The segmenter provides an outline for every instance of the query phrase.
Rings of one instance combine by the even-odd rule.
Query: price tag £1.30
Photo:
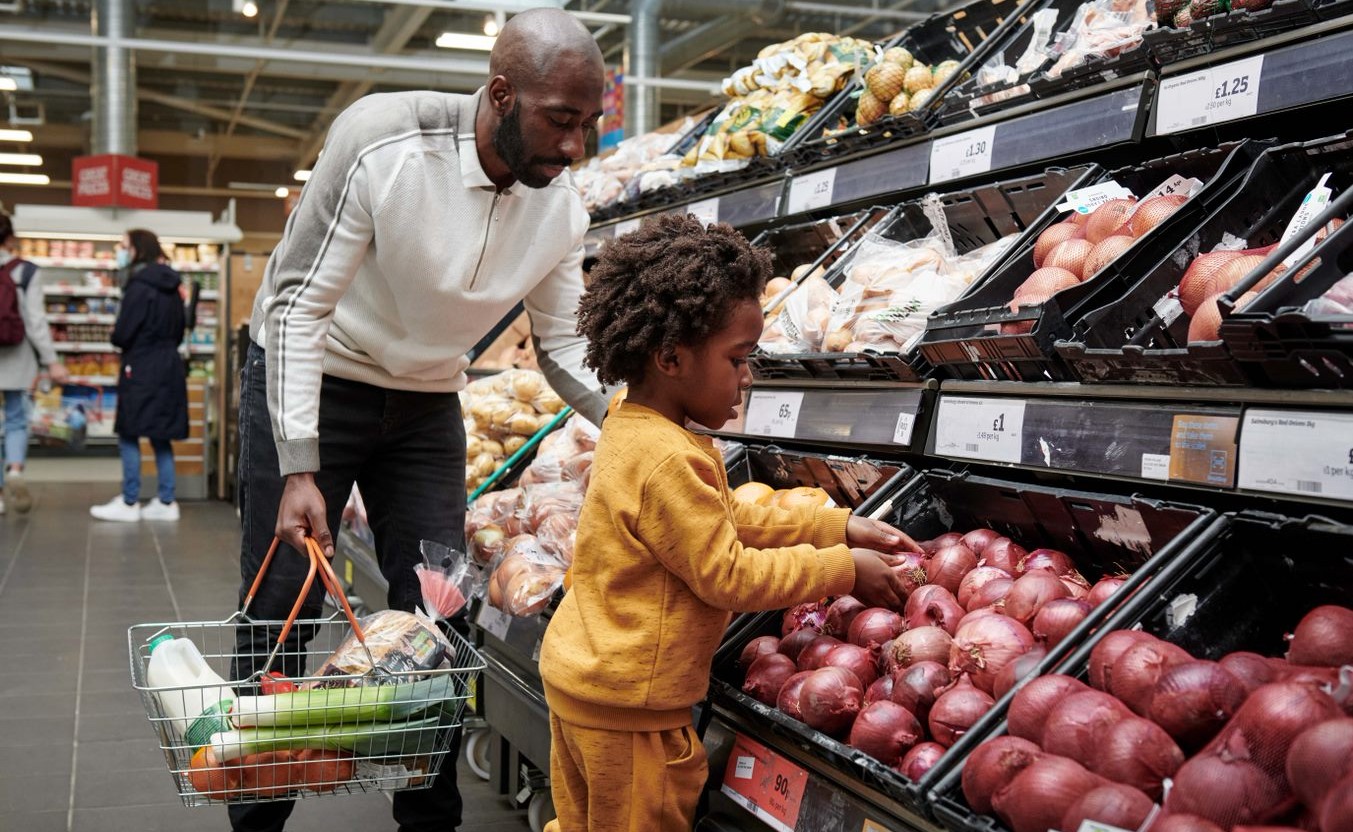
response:
[[[991,171],[995,140],[996,124],[933,140],[931,147],[929,184],[933,184],[984,173]]]
[[[935,433],[935,452],[941,455],[1015,464],[1022,461],[1022,432],[1026,401],[1018,399],[990,398],[959,396],[945,396],[940,399],[933,429]]]
[[[1163,135],[1256,115],[1258,111],[1259,91],[1264,58],[1261,54],[1195,72],[1162,79],[1158,95],[1156,134]]]
[[[1246,410],[1241,427],[1237,482],[1238,487],[1253,490],[1330,498],[1353,501],[1353,415],[1340,413],[1258,409]]]
[[[740,734],[736,734],[722,786],[722,792],[771,827],[782,832],[795,832],[808,777],[805,771],[764,746]]]
[[[804,395],[802,391],[779,391],[753,390],[749,395],[746,411],[745,432],[749,434],[781,438],[794,438]]]
[[[796,176],[790,179],[790,190],[788,202],[788,213],[792,215],[816,209],[831,206],[833,199],[837,167],[833,167]]]

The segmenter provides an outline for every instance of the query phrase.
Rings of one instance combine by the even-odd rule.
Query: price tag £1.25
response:
[[[988,398],[960,396],[945,396],[940,399],[933,429],[935,433],[935,452],[941,455],[1015,464],[1022,461],[1022,432],[1026,401],[1018,399]]]
[[[788,202],[788,213],[792,215],[816,209],[831,206],[833,199],[837,167],[832,167],[792,177],[790,181],[790,190]]]
[[[740,734],[736,734],[722,786],[722,792],[771,827],[782,832],[795,832],[808,777],[805,771],[764,746]]]
[[[746,411],[745,432],[749,434],[780,438],[794,438],[804,395],[802,391],[779,391],[753,390],[749,395]]]
[[[984,173],[991,171],[995,140],[996,124],[937,139],[932,142],[931,149],[929,183],[933,184]]]
[[[1353,501],[1353,415],[1340,413],[1258,409],[1248,409],[1244,415],[1240,435],[1237,486],[1246,489]]]
[[[1258,111],[1259,93],[1264,57],[1260,54],[1214,67],[1161,80],[1158,96],[1156,133],[1162,135],[1256,115]]]

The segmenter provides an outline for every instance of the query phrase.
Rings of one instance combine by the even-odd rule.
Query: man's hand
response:
[[[56,362],[48,366],[47,370],[52,382],[59,385],[67,383],[70,378],[70,373],[64,364],[60,362]]]
[[[313,473],[299,473],[287,476],[278,512],[275,533],[282,541],[302,553],[306,552],[305,537],[311,537],[317,541],[326,557],[332,558],[334,554],[333,539],[327,524],[324,498],[315,483]]]
[[[902,577],[898,572],[891,568],[884,554],[865,548],[853,548],[851,552],[855,567],[855,584],[851,594],[867,606],[901,610],[907,593]]]
[[[921,547],[909,536],[888,524],[878,520],[852,515],[847,523],[847,545],[875,550],[888,553],[905,552],[923,553]]]

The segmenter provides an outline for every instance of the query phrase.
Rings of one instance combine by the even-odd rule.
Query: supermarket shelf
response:
[[[49,323],[56,324],[112,324],[116,322],[116,314],[78,313],[47,313],[46,317]]]
[[[199,318],[196,323],[197,328],[213,328],[217,327],[219,323],[219,319],[215,318]]]
[[[205,289],[200,292],[199,297],[200,300],[214,300],[219,299],[220,295],[219,290],[210,289]]]
[[[54,346],[57,352],[115,352],[116,348],[110,343],[104,342],[56,342]]]
[[[215,274],[221,271],[219,264],[215,265],[211,265],[192,263],[185,263],[183,264],[174,264],[173,268],[177,271],[184,274]]]
[[[764,181],[724,194],[695,200],[608,222],[590,229],[584,240],[587,257],[595,256],[603,242],[637,229],[644,218],[670,214],[692,213],[709,223],[724,222],[736,227],[746,227],[774,219],[781,214],[784,179],[778,177],[769,181]]]
[[[872,447],[898,452],[920,449],[924,444],[929,413],[937,383],[933,381],[919,384],[891,383],[842,385],[830,382],[790,381],[761,381],[754,384],[740,419],[717,432],[721,436],[743,439],[781,439],[855,448]]]
[[[204,354],[215,354],[217,350],[216,344],[190,344],[189,349],[190,353],[197,355]]]
[[[69,380],[69,384],[91,386],[115,386],[118,382],[117,376],[102,376],[72,375]]]
[[[113,271],[117,268],[111,260],[95,258],[70,258],[32,257],[28,259],[40,268]]]
[[[120,297],[120,290],[116,287],[94,286],[76,286],[65,284],[44,284],[43,289],[44,296],[72,297]]]

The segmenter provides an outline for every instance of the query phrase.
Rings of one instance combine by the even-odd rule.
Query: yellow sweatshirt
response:
[[[844,542],[848,509],[784,510],[732,502],[721,455],[710,439],[687,431],[649,408],[625,402],[606,419],[595,453],[589,489],[577,530],[572,588],[558,608],[543,640],[539,663],[549,706],[560,719],[586,728],[658,732],[690,724],[690,708],[706,695],[713,656],[728,622],[728,611],[771,610],[850,591],[854,584],[854,563]]]

